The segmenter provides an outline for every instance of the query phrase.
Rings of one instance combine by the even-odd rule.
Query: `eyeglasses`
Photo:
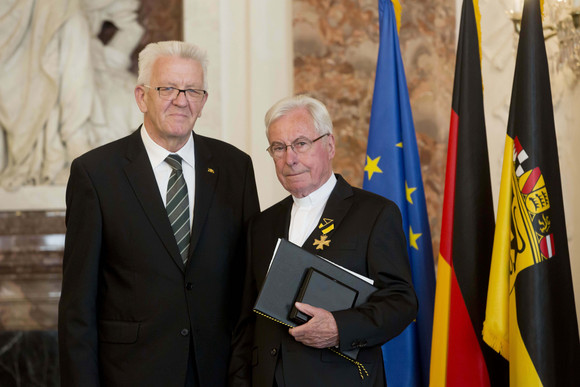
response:
[[[160,98],[168,101],[172,101],[177,98],[182,91],[189,102],[198,102],[202,100],[208,92],[206,90],[198,89],[180,89],[172,87],[155,87],[154,89],[158,91]],[[152,88],[151,86],[147,85],[142,85],[148,88]]]
[[[315,142],[330,134],[331,133],[326,133],[313,140],[304,137],[300,137],[292,142],[292,143],[287,145],[283,143],[277,142],[273,143],[266,149],[269,153],[274,159],[279,159],[283,157],[289,146],[295,153],[302,154],[308,152],[311,148],[314,142]]]

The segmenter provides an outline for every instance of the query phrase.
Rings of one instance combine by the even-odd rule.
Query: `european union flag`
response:
[[[400,51],[395,13],[395,7],[401,8],[396,0],[394,5],[391,0],[379,0],[380,40],[367,150],[366,173],[363,188],[393,200],[400,208],[403,219],[403,225],[408,241],[408,250],[414,286],[419,300],[419,310],[417,318],[404,332],[384,345],[383,350],[388,387],[409,386],[428,386],[435,285],[433,254],[417,145],[404,69]]]

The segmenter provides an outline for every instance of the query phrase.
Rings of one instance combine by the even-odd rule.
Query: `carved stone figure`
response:
[[[126,134],[140,123],[139,111],[135,107],[132,91],[136,81],[135,77],[128,71],[131,53],[139,41],[143,31],[137,20],[138,0],[3,0],[0,5],[0,187],[12,191],[23,185],[65,184],[67,178],[69,162],[77,156],[94,147]],[[104,45],[98,37],[105,20],[111,23],[118,29],[112,39]]]

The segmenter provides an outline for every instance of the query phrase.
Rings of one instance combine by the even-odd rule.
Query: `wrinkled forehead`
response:
[[[204,75],[202,66],[197,60],[189,58],[184,58],[176,56],[163,56],[158,58],[157,59],[153,66],[151,75],[152,81],[162,82],[171,86],[177,85],[203,87]]]
[[[313,139],[317,134],[312,117],[310,115],[306,110],[301,109],[297,109],[287,113],[287,114],[278,118],[271,123],[268,129],[268,140],[271,142],[281,142],[290,143],[299,138],[304,138]]]

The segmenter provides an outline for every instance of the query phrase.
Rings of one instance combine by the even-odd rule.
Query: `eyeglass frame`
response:
[[[331,135],[331,134],[332,133],[328,132],[324,134],[323,134],[315,139],[311,140],[305,137],[300,137],[296,139],[290,144],[280,143],[276,142],[270,145],[266,150],[270,155],[273,159],[279,159],[287,152],[287,148],[290,147],[294,152],[298,154],[302,154],[308,152],[311,148],[301,152],[300,151],[296,151],[295,146],[297,141],[306,139],[306,140],[310,141],[310,146],[319,140],[326,136]],[[275,144],[280,144],[284,146],[284,150],[280,157],[276,157],[273,152],[272,147]]]
[[[168,101],[172,101],[176,100],[179,96],[182,91],[187,101],[192,102],[198,102],[202,100],[207,95],[207,91],[203,89],[195,89],[191,88],[187,89],[181,89],[169,86],[152,87],[149,85],[143,84],[143,86],[148,88],[153,89],[158,91],[159,98]],[[178,91],[177,95],[173,98],[167,99],[161,96],[161,89],[169,89]],[[187,91],[194,92],[196,96],[201,94],[201,97],[198,99],[191,99],[186,96],[188,96]]]

